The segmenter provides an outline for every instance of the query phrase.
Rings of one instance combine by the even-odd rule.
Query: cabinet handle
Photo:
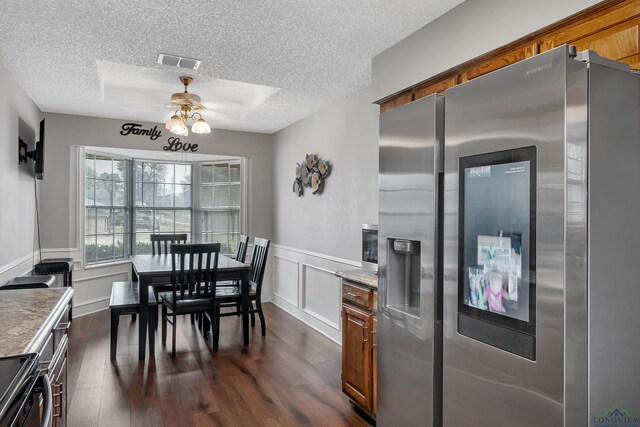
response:
[[[68,323],[62,323],[57,326],[53,328],[53,331],[66,331],[69,329],[71,322],[66,322]]]
[[[354,298],[358,298],[358,295],[354,293],[348,292],[346,294],[348,297],[353,299]]]
[[[52,387],[54,388],[52,396],[56,397],[58,396],[62,396],[63,393],[62,388],[62,383],[57,383]]]
[[[362,343],[364,343],[368,341],[367,334],[368,327],[364,327],[363,330]]]
[[[56,383],[58,384],[54,384],[54,392],[52,395],[55,400],[54,399],[53,412],[53,417],[56,418],[61,418],[63,414],[62,413],[62,404],[63,388],[63,384],[61,383]],[[59,392],[55,393],[55,388],[59,388]],[[56,403],[57,398],[58,400],[59,403]],[[60,411],[56,412],[56,410],[57,409]]]

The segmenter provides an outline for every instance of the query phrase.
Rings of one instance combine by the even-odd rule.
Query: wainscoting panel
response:
[[[89,276],[73,280],[75,292],[74,301],[74,315],[80,316],[108,308],[112,285],[116,281],[125,281],[129,280],[131,267],[127,264],[123,264],[109,268],[110,271],[115,267],[115,271],[105,272],[100,273],[94,270],[88,270],[99,274]]]
[[[335,272],[304,263],[303,265],[303,298],[304,304],[303,308],[304,312],[316,318],[337,330],[340,330],[340,310],[336,311],[336,307],[340,307],[341,291],[341,279],[335,276]]]
[[[276,244],[272,244],[270,252],[273,266],[271,301],[278,306],[341,345],[341,280],[334,275],[337,270],[343,270],[356,269],[362,267],[360,263],[353,261]]]
[[[277,255],[273,255],[273,275],[272,294],[295,308],[299,308],[299,263],[295,260]]]

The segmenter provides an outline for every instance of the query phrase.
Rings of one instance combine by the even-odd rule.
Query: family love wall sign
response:
[[[127,136],[133,135],[138,136],[148,136],[151,141],[155,141],[161,138],[163,134],[162,130],[155,126],[148,128],[144,128],[140,123],[124,123],[121,127],[120,135]],[[162,148],[166,151],[179,152],[177,151],[192,152],[197,152],[198,148],[198,144],[192,144],[188,142],[182,142],[179,137],[171,136],[167,138],[166,143]]]

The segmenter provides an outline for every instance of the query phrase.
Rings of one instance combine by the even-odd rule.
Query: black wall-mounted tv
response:
[[[44,171],[44,150],[45,128],[45,120],[43,119],[40,123],[40,127],[39,140],[36,142],[35,147],[32,151],[29,151],[29,145],[28,140],[29,138],[21,134],[18,141],[19,147],[19,164],[28,164],[28,159],[32,159],[35,163],[34,170],[34,174],[36,178],[42,180]],[[21,126],[28,126],[22,120],[21,121]]]
[[[39,139],[36,143],[35,158],[35,174],[36,178],[42,180],[44,171],[44,151],[45,129],[45,121],[44,119],[40,122],[39,135]]]

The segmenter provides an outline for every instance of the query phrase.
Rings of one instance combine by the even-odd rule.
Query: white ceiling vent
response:
[[[186,58],[181,57],[172,55],[164,54],[159,54],[157,62],[159,64],[197,70],[201,64],[201,60]]]

